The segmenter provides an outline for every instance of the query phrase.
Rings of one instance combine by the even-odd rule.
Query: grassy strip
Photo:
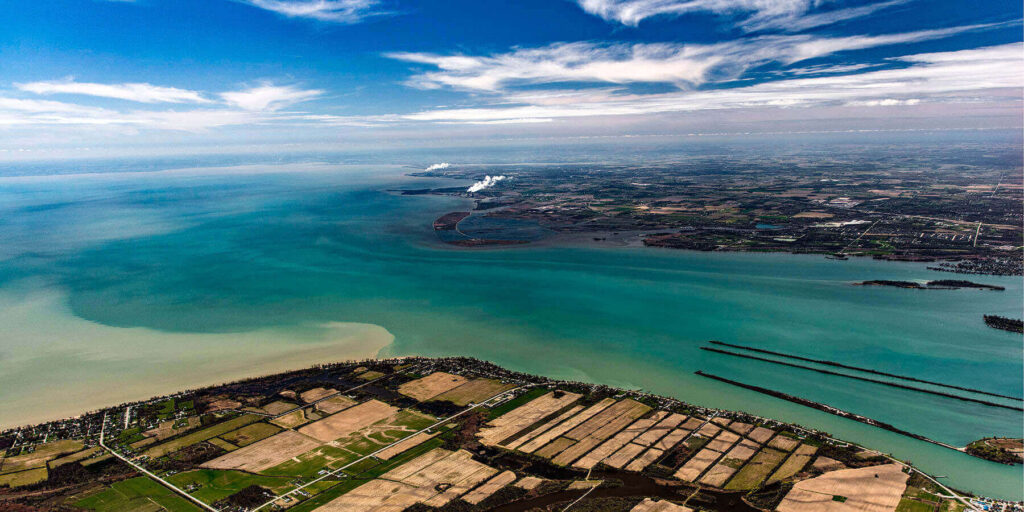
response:
[[[143,455],[153,458],[157,458],[190,445],[195,444],[234,430],[259,420],[260,416],[246,414],[212,426],[202,430],[176,438],[153,447],[146,451]]]
[[[185,488],[191,485],[197,485],[202,486],[190,494],[202,501],[210,504],[227,497],[251,485],[258,485],[269,488],[277,492],[283,492],[291,488],[289,484],[291,479],[287,477],[274,477],[255,475],[238,471],[231,471],[204,469],[175,474],[166,479],[179,488]]]
[[[170,512],[201,512],[198,507],[147,477],[137,477],[131,479],[115,483],[105,490],[82,499],[75,503],[76,507],[102,512],[117,512],[127,510],[143,510],[152,509],[154,504],[165,509]]]
[[[434,438],[419,445],[390,460],[382,462],[361,472],[354,478],[348,478],[305,501],[289,509],[290,512],[308,512],[320,507],[369,481],[382,475],[390,470],[400,466],[421,455],[443,445],[443,440]]]
[[[494,419],[503,415],[549,392],[551,389],[543,388],[534,388],[523,394],[498,406],[493,408],[488,411],[488,419]]]

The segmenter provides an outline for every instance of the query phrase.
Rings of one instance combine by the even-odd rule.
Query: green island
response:
[[[984,315],[984,320],[985,324],[993,328],[1018,333],[1024,333],[1024,320],[1011,318],[995,315]]]

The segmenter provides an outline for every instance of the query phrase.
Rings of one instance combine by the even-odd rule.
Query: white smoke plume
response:
[[[506,176],[502,175],[494,176],[490,176],[488,175],[482,180],[475,183],[467,189],[467,192],[470,193],[478,192],[485,189],[493,186],[502,180],[506,179]]]
[[[441,170],[449,168],[451,164],[447,162],[442,162],[444,163],[433,164],[426,168],[426,171],[430,171]]]

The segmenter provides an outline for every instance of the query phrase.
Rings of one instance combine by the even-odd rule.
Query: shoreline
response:
[[[0,385],[8,394],[0,405],[0,429],[80,415],[115,401],[136,400],[187,387],[216,385],[225,381],[278,372],[327,360],[375,357],[394,342],[394,336],[381,325],[349,322],[332,322],[231,333],[176,333],[136,327],[113,327],[77,317],[70,311],[61,292],[50,288],[0,288],[0,324],[25,342],[24,349],[11,348],[0,362]],[[52,375],[44,382],[29,378],[41,372]],[[51,368],[65,368],[61,373],[54,373]],[[20,382],[33,382],[30,387]]]
[[[265,362],[239,371],[221,373],[219,377],[185,382],[167,381],[152,385],[132,384],[132,392],[99,394],[92,393],[88,395],[95,398],[90,402],[83,403],[76,399],[75,405],[47,407],[47,411],[10,422],[12,418],[6,414],[0,425],[0,431],[34,425],[43,424],[67,418],[77,418],[107,407],[113,402],[128,403],[146,401],[154,397],[170,396],[186,389],[213,387],[235,381],[258,378],[307,367],[323,361],[335,362],[353,360],[376,359],[376,357],[363,358],[356,355],[348,358],[336,353],[329,346],[318,350],[305,352],[308,357],[283,359],[273,356],[268,356]]]
[[[204,396],[211,397],[231,389],[238,393],[244,393],[283,379],[318,371],[328,371],[339,366],[394,364],[399,369],[428,365],[435,371],[453,371],[457,374],[467,370],[507,382],[514,382],[523,387],[552,386],[577,390],[586,389],[598,393],[614,392],[619,395],[649,403],[658,403],[657,407],[684,411],[707,417],[706,423],[717,417],[766,425],[769,428],[787,430],[838,446],[853,446],[872,451],[892,461],[914,469],[926,475],[925,470],[892,456],[855,442],[848,441],[823,430],[806,427],[798,423],[750,413],[744,411],[697,405],[683,399],[641,389],[626,389],[508,369],[486,360],[463,356],[437,357],[399,356],[401,357],[323,362],[309,366],[206,386],[193,386],[170,394],[158,395],[139,401],[108,405],[80,417],[64,418],[59,428],[52,431],[58,438],[68,432],[80,432],[71,436],[80,436],[84,432],[86,437],[102,431],[95,422],[102,417],[99,424],[105,424],[106,417],[128,417],[128,413],[119,410],[170,398]],[[838,410],[832,411],[817,407],[821,410],[846,417],[871,426],[943,446],[963,454],[962,450],[896,429],[890,425]],[[34,435],[46,424],[21,427],[4,431],[6,435],[28,431]],[[698,371],[698,375],[744,387],[748,386]],[[942,485],[949,492],[963,493],[963,490],[953,491]],[[788,395],[772,395],[789,400]],[[762,393],[766,390],[749,387]],[[51,429],[47,427],[48,438]],[[970,491],[968,496],[978,491]]]
[[[702,252],[784,253],[820,255],[828,259],[845,260],[852,256],[863,257],[890,262],[907,262],[931,264],[928,268],[932,271],[961,275],[998,276],[1024,276],[1024,268],[1012,261],[998,257],[976,256],[960,257],[954,256],[904,255],[895,253],[884,255],[861,252],[846,252],[847,247],[837,251],[806,251],[766,248],[745,249],[743,245],[720,246],[707,250],[661,244],[655,240],[663,229],[653,228],[643,230],[639,229],[580,231],[564,231],[544,225],[538,221],[532,221],[553,234],[536,240],[472,239],[472,243],[455,243],[439,239],[441,244],[465,248],[481,249],[493,246],[566,245],[570,244],[587,247],[603,246],[610,237],[612,246],[636,246]],[[451,188],[417,189],[417,195],[438,196],[460,199],[473,206],[466,212],[447,212],[441,218],[457,213],[466,213],[463,219],[476,215],[484,215],[505,209],[508,205],[485,209],[479,209],[483,199],[455,192]],[[443,175],[437,176],[425,175],[423,171],[411,171],[404,175],[411,178],[434,178],[452,180],[466,180],[460,177]],[[402,195],[400,190],[390,189],[385,192],[397,192]],[[526,220],[513,215],[509,219]],[[667,231],[678,232],[674,227]]]

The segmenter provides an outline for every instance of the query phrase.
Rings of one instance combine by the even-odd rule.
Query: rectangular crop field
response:
[[[478,435],[482,443],[488,445],[496,445],[546,417],[576,402],[582,396],[576,393],[562,392],[549,392],[487,422]]]
[[[472,460],[470,452],[460,451],[454,452],[437,448],[385,473],[378,478],[357,487],[317,509],[323,512],[368,512],[376,510],[402,510],[418,503],[425,503],[435,507],[442,506],[495,474],[497,470]],[[449,484],[448,488],[438,488],[442,484]]]
[[[527,433],[517,438],[513,441],[508,442],[502,445],[512,449],[517,449],[524,444],[549,431],[554,427],[574,416],[584,409],[584,406],[578,405],[570,408],[556,417],[533,429]]]
[[[664,411],[660,411],[648,418],[644,418],[637,420],[591,451],[574,463],[572,466],[583,469],[589,469],[614,453],[641,434],[668,414]]]
[[[788,454],[771,448],[764,448],[753,457],[727,484],[725,488],[731,490],[735,489],[742,490],[756,488],[785,458]]]
[[[403,384],[399,386],[398,391],[405,395],[422,402],[432,399],[436,396],[458,387],[468,382],[468,378],[443,372],[435,372],[429,375]]]
[[[690,431],[682,429],[676,429],[663,437],[653,444],[654,448],[664,451],[671,449],[690,434]]]
[[[388,460],[410,449],[435,437],[438,434],[429,434],[425,432],[421,432],[407,438],[391,446],[377,454],[376,457],[383,460]]]
[[[211,504],[252,485],[259,485],[270,489],[276,492],[283,492],[291,488],[290,478],[284,477],[271,477],[251,474],[238,471],[223,471],[207,469],[202,469],[176,474],[168,477],[168,481],[180,488],[195,485],[199,488],[189,494],[206,503]]]
[[[300,428],[299,432],[310,437],[327,442],[346,436],[362,428],[389,417],[396,413],[398,409],[388,404],[375,400],[370,400]]]
[[[252,472],[257,472],[270,468],[319,446],[322,442],[294,431],[284,431],[276,435],[226,454],[203,464],[203,467],[214,469],[235,469]]]
[[[300,399],[306,403],[311,403],[331,395],[337,393],[337,390],[330,388],[317,387],[306,391],[300,394]]]
[[[150,448],[143,454],[151,458],[157,458],[180,449],[206,440],[237,429],[243,426],[259,421],[261,417],[250,414],[246,414],[212,426],[163,443]]]
[[[649,448],[626,466],[626,470],[639,472],[660,458],[664,453],[664,451],[654,448]]]
[[[516,480],[516,475],[511,471],[505,471],[488,480],[471,492],[463,496],[463,500],[471,504],[476,505],[505,486],[510,484]]]
[[[768,484],[778,481],[784,480],[794,475],[803,469],[809,462],[814,453],[818,450],[816,447],[809,445],[800,445],[771,476],[767,481]]]
[[[747,435],[747,437],[761,444],[763,444],[771,438],[775,433],[773,430],[762,427],[757,427]]]
[[[685,481],[692,482],[694,481],[723,454],[706,448],[700,451],[689,460],[675,473],[675,477]]]
[[[520,447],[520,451],[528,453],[532,453],[552,440],[562,435],[588,420],[616,402],[611,398],[606,398],[599,402],[588,407],[580,412],[554,427],[541,434],[529,442],[524,444]]]
[[[650,446],[669,432],[686,420],[687,416],[675,413],[673,413],[663,418],[656,424],[633,441],[639,444],[646,446]]]
[[[583,438],[574,446],[570,447],[552,459],[553,464],[568,465],[581,457],[605,440],[614,435],[640,417],[646,414],[652,409],[648,406],[630,399],[626,399],[612,406],[607,410],[617,409],[618,414]],[[620,408],[618,404],[624,404]],[[574,429],[570,434],[578,430]]]
[[[29,469],[45,467],[48,461],[58,458],[60,455],[69,454],[82,450],[84,446],[83,442],[78,440],[64,440],[36,445],[34,449],[30,454],[23,451],[21,455],[5,458],[0,465],[0,474],[23,471]]]
[[[895,512],[905,490],[908,476],[897,463],[885,465],[835,471],[813,478],[796,483],[776,509],[780,512]]]
[[[244,447],[271,436],[281,431],[281,428],[267,423],[259,422],[241,428],[221,435],[220,438],[239,447]]]
[[[447,401],[463,406],[473,403],[477,403],[505,391],[514,388],[515,384],[507,384],[493,379],[481,378],[477,378],[435,396],[430,400]]]
[[[341,395],[337,395],[320,402],[314,406],[316,410],[321,411],[328,414],[332,414],[353,406],[357,403],[355,400]]]
[[[124,511],[147,512],[157,512],[164,510],[171,512],[201,512],[200,508],[156,482],[146,477],[137,477],[112,484],[111,487],[82,499],[75,503],[76,507],[99,512],[120,512]]]
[[[44,481],[48,478],[48,471],[46,467],[37,467],[39,468],[30,469],[11,473],[7,473],[0,475],[0,487],[7,486],[14,488],[35,484]]]

